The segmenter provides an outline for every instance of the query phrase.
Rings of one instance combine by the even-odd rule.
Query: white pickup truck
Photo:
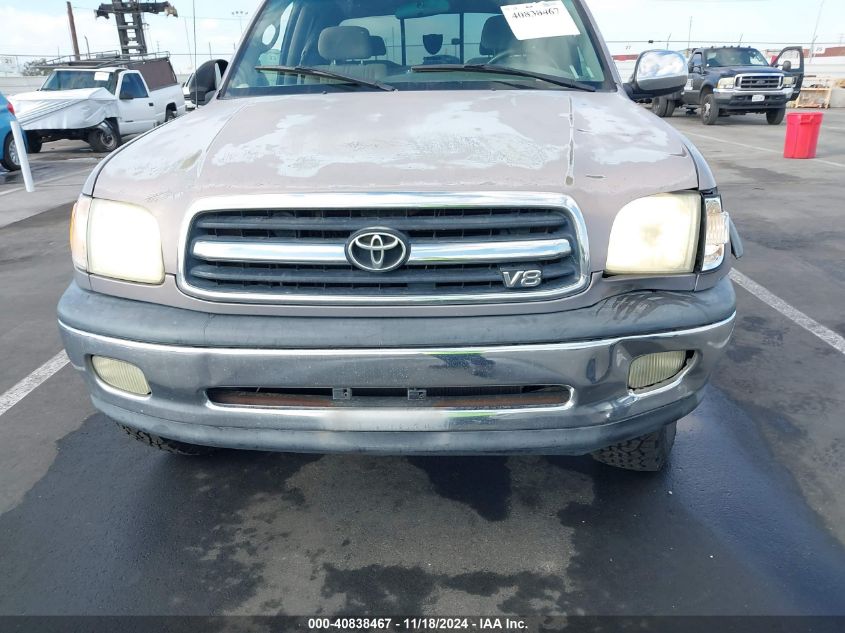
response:
[[[16,95],[10,98],[23,128],[27,133],[30,151],[39,152],[43,142],[65,139],[77,139],[87,141],[95,151],[109,152],[117,148],[125,137],[142,133],[185,113],[185,99],[168,58],[156,58],[149,60],[116,60],[112,63],[101,61],[92,67],[72,65],[54,68],[39,90]]]

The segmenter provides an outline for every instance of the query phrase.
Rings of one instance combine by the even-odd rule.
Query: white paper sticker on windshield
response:
[[[530,3],[502,6],[501,9],[515,37],[519,40],[525,40],[561,36],[579,35],[580,31],[561,0],[546,0]]]
[[[99,82],[100,81],[108,81],[110,77],[110,72],[105,72],[99,71],[94,73],[94,80]]]

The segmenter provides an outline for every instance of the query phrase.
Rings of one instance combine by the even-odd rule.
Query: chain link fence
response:
[[[56,58],[58,54],[22,55],[11,53],[0,53],[0,91],[7,95],[39,88],[47,72],[37,67],[41,63]],[[717,45],[737,45],[739,42],[723,42],[712,40],[685,41],[665,40],[610,40],[608,46],[624,79],[630,76],[636,58],[643,51],[656,48],[665,48],[682,51],[688,48]],[[817,43],[813,47],[813,54],[808,56],[808,73],[845,77],[845,54],[831,57],[829,54],[843,50],[840,43]],[[176,52],[170,53],[172,63],[180,82],[184,82],[197,65],[214,58],[231,59],[233,50],[201,50],[196,52]],[[769,57],[787,45],[780,42],[746,42],[741,44],[757,48]],[[796,43],[795,46],[803,46],[809,53],[810,43]],[[471,49],[470,43],[465,44]]]

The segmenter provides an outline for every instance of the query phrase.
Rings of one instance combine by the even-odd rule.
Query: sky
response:
[[[638,52],[649,47],[647,40],[652,39],[663,46],[671,37],[670,46],[677,49],[686,47],[692,17],[692,43],[746,43],[764,48],[775,48],[777,44],[810,44],[821,6],[817,43],[836,44],[845,41],[845,0],[585,0],[597,18],[599,26],[613,53]],[[191,65],[190,51],[193,47],[193,16],[192,3],[196,4],[198,57],[207,59],[210,51],[215,56],[230,56],[249,17],[259,5],[259,0],[170,0],[179,12],[180,18],[148,15],[148,43],[152,50],[166,50],[174,54],[174,63],[179,73]],[[53,57],[72,53],[68,26],[65,0],[0,0],[0,56],[19,55]],[[95,19],[94,10],[101,0],[73,0],[73,6],[81,52],[85,52],[87,44],[92,52],[118,49],[117,35],[113,20]],[[247,19],[232,15],[235,11],[247,12]]]

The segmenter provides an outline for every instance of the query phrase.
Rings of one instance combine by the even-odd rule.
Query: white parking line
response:
[[[828,328],[822,325],[804,313],[775,295],[759,284],[734,268],[730,274],[731,279],[762,301],[801,327],[814,335],[841,353],[845,355],[845,338]]]
[[[46,184],[70,177],[79,175],[91,171],[91,170],[86,169],[75,171],[70,173],[44,180],[39,181],[35,180],[36,191],[38,190],[38,186]],[[0,196],[10,195],[10,194],[25,190],[25,187],[18,187],[16,188],[0,192]]]
[[[10,409],[66,365],[69,360],[64,350],[63,350],[16,384],[10,389],[0,396],[0,417]]]
[[[684,131],[682,132],[686,135],[714,141],[723,144],[728,144],[764,152],[771,153],[780,154],[782,150],[768,148],[747,144],[736,142],[707,135]],[[839,163],[823,159],[815,158],[814,162],[820,163],[832,166],[845,168],[845,163]]]

